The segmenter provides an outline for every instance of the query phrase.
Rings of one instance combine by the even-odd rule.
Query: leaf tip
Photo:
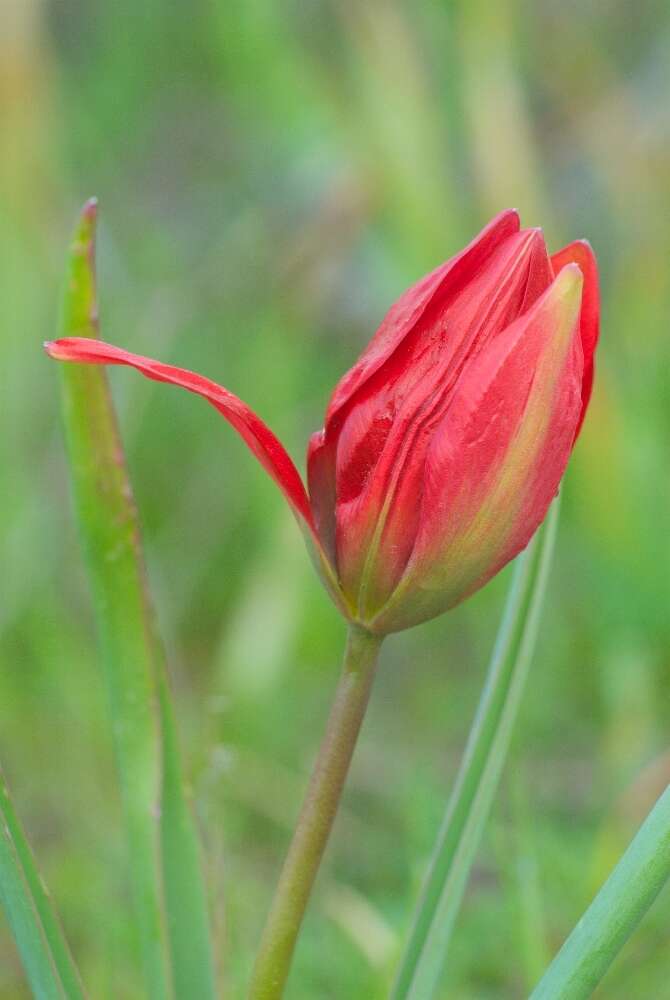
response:
[[[85,203],[82,209],[81,215],[86,218],[91,219],[95,219],[97,215],[98,205],[98,198],[95,196],[91,196]]]
[[[90,198],[85,203],[79,213],[69,249],[68,266],[61,317],[60,332],[66,335],[96,336],[98,324],[95,269],[96,230],[98,202],[96,198]],[[52,351],[46,351],[54,358]]]
[[[97,197],[91,197],[84,204],[80,212],[74,235],[73,252],[77,255],[88,254],[91,265],[97,220],[98,202]]]

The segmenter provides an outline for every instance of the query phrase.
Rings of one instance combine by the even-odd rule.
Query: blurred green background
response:
[[[3,303],[0,644],[0,758],[93,998],[141,996],[131,933],[119,801],[89,596],[73,521],[54,367],[41,353],[41,341],[54,334],[65,250],[79,204],[92,193],[101,201],[99,264],[103,336],[133,350],[204,372],[228,386],[261,412],[301,465],[308,432],[319,426],[330,388],[361,350],[392,300],[412,281],[458,249],[495,211],[516,205],[526,225],[543,225],[552,249],[580,235],[590,238],[602,264],[603,332],[593,405],[565,483],[562,524],[541,637],[512,754],[464,904],[441,995],[459,1000],[524,997],[670,777],[670,530],[670,115],[670,8],[665,0],[600,3],[462,0],[195,0],[191,4],[152,0],[3,0],[0,45],[0,291]],[[143,524],[152,585],[170,657],[184,747],[202,831],[220,961],[232,997],[240,996],[336,679],[344,630],[312,572],[301,539],[280,495],[223,421],[200,401],[116,370],[112,379]],[[296,958],[288,997],[374,1000],[384,995],[477,699],[509,576],[504,574],[457,612],[389,640],[345,800]],[[597,995],[615,1000],[670,998],[668,938],[670,895],[666,892],[626,948]],[[0,998],[27,997],[9,931],[0,925]]]

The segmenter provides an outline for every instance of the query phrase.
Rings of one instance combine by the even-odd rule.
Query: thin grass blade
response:
[[[12,804],[3,779],[0,773],[0,898],[16,941],[27,978],[34,995],[40,998],[66,998],[70,1000],[84,1000],[85,995],[80,978],[45,886],[38,872],[32,852]]]
[[[609,967],[670,877],[670,785],[657,802],[612,873],[585,913],[532,993],[530,1000],[584,1000],[591,995]]]
[[[106,678],[116,756],[122,792],[137,931],[142,957],[147,995],[158,1000],[173,996],[207,1000],[214,995],[213,966],[206,905],[195,827],[185,797],[163,653],[156,631],[144,570],[138,520],[106,376],[103,369],[72,365],[61,367],[64,416],[77,514],[91,581]],[[61,334],[96,337],[98,328],[94,251],[96,204],[90,201],[84,208],[72,243]]]
[[[391,996],[393,1000],[430,1000],[438,986],[451,936],[469,874],[501,775],[523,691],[537,635],[540,613],[553,551],[558,515],[558,501],[555,501],[543,526],[518,560],[483,691],[453,791],[450,798]]]

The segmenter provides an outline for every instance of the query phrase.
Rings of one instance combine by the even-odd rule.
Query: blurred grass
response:
[[[79,203],[92,192],[101,199],[100,284],[104,328],[110,340],[217,377],[260,411],[298,459],[320,420],[330,387],[363,346],[389,303],[410,281],[454,251],[497,209],[516,204],[527,224],[544,224],[552,246],[585,234],[602,261],[603,337],[593,406],[567,479],[559,540],[543,627],[505,788],[497,803],[452,946],[450,996],[462,1000],[521,996],[528,987],[527,907],[541,908],[547,940],[531,943],[539,953],[554,952],[670,775],[668,749],[670,650],[670,404],[670,132],[668,124],[670,9],[660,0],[598,5],[371,0],[316,0],[312,4],[202,0],[190,5],[70,0],[4,0],[0,43],[0,193],[3,425],[0,446],[3,581],[0,605],[0,757],[92,996],[122,998],[140,996],[127,916],[120,810],[89,598],[76,542],[58,414],[57,380],[39,345],[55,328],[59,285],[70,227]],[[336,676],[344,631],[316,581],[282,501],[223,423],[193,401],[123,373],[113,378],[179,710],[205,846],[211,892],[229,907],[218,928],[235,994],[244,980]],[[507,580],[500,579],[455,613],[389,642],[346,801],[296,961],[291,998],[382,997],[473,711]],[[669,996],[665,955],[670,902],[666,892],[622,954],[599,993],[610,1000]],[[0,999],[27,997],[9,932],[0,927]],[[532,851],[532,887],[519,883],[520,852]]]

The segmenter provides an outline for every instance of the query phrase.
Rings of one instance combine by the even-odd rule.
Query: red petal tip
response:
[[[91,219],[96,217],[98,206],[98,200],[96,196],[93,196],[86,201],[82,210],[82,215],[87,218]]]
[[[501,211],[492,221],[495,221],[495,219],[499,219],[507,217],[513,217],[516,221],[519,228],[521,227],[521,222],[520,213],[517,208],[509,208]]]
[[[58,360],[68,360],[69,356],[66,351],[59,349],[59,341],[45,341],[43,344],[43,349],[50,358]]]

